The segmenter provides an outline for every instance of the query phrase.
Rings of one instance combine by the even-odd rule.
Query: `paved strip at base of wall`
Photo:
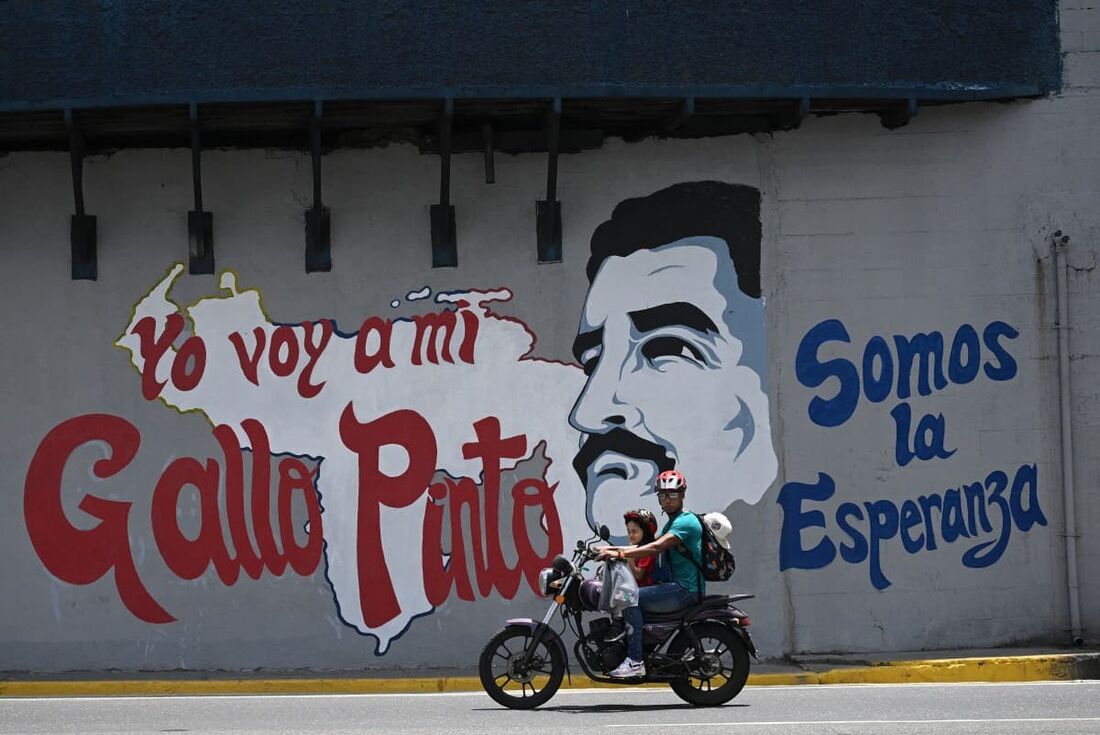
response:
[[[292,694],[413,693],[479,691],[482,685],[475,676],[399,678],[158,679],[102,680],[0,680],[0,696],[110,696]],[[991,657],[877,662],[863,666],[846,666],[816,671],[752,674],[748,682],[750,686],[816,684],[1006,682],[1087,679],[1100,679],[1100,653]],[[564,687],[579,688],[617,686],[594,682],[586,677],[574,675]],[[666,685],[653,684],[645,686],[662,687]]]

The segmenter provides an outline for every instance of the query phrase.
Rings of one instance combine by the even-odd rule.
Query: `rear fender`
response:
[[[568,679],[571,685],[571,673],[568,653],[559,635],[547,625],[530,618],[515,618],[506,620],[508,627],[513,627],[531,631],[534,645],[543,640],[550,647],[556,648],[562,657],[565,665]]]
[[[714,622],[732,630],[739,636],[749,652],[755,659],[759,660],[758,652],[747,629],[733,622],[736,618],[726,610],[715,610],[707,612],[719,613],[712,615],[705,615],[701,614],[690,619],[692,624],[700,622]],[[696,642],[695,636],[688,633],[689,626],[682,627],[676,635],[688,635],[690,641]]]

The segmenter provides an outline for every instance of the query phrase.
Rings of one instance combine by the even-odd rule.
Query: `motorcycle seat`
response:
[[[700,602],[693,606],[668,613],[643,612],[643,617],[646,624],[652,623],[674,621],[691,617],[707,610],[730,607],[737,601],[755,597],[755,595],[746,593],[729,595],[706,595]]]

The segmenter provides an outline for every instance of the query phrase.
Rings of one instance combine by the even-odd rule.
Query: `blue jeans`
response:
[[[624,609],[623,613],[624,619],[628,626],[627,655],[635,661],[643,661],[643,612],[662,613],[669,613],[689,607],[699,602],[699,593],[689,591],[677,584],[671,582],[639,588],[639,606]]]

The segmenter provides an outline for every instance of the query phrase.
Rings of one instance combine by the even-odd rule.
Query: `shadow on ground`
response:
[[[632,713],[654,711],[694,710],[699,708],[685,703],[665,704],[617,704],[571,705],[542,706],[531,711],[536,714],[541,712],[550,713],[581,714],[621,713]],[[481,708],[472,708],[471,711],[486,712],[496,711],[503,712],[513,711],[503,707],[485,707]],[[751,705],[734,703],[707,709],[737,708],[749,707]]]

